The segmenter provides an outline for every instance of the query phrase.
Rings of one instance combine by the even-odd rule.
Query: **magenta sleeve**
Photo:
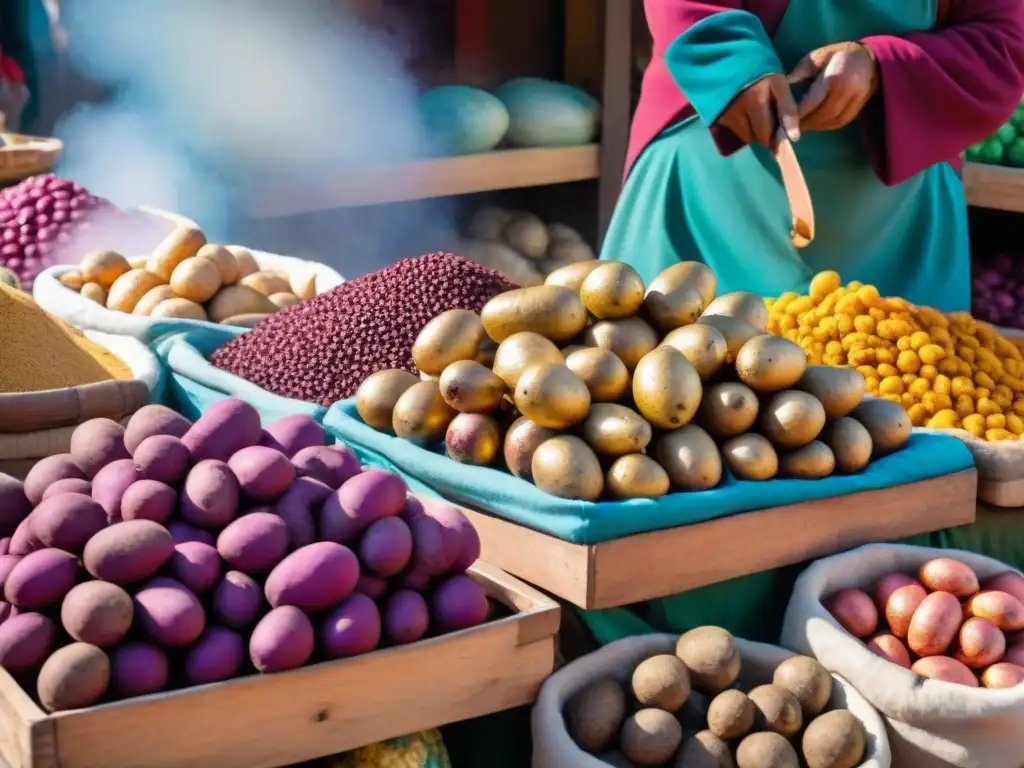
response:
[[[884,184],[895,185],[944,160],[953,161],[963,150],[992,134],[1012,114],[1024,92],[1024,4],[1019,0],[951,0],[946,18],[936,30],[899,37],[883,35],[863,39],[878,61],[881,87],[880,96],[869,105],[860,122],[873,167]]]

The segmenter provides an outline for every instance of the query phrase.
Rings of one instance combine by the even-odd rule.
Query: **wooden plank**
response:
[[[57,757],[52,724],[44,713],[9,674],[0,670],[0,755],[9,766],[31,765],[35,768],[57,768]]]
[[[968,205],[988,209],[1015,212],[1024,212],[1024,169],[1008,168],[967,162],[964,169],[964,185]]]
[[[251,195],[246,204],[248,215],[254,218],[273,218],[341,208],[382,204],[491,191],[568,183],[597,178],[599,171],[599,150],[597,144],[575,147],[514,149],[371,168],[364,173],[316,183],[310,182],[299,185],[278,185]]]
[[[607,229],[620,193],[627,151],[632,110],[632,26],[633,0],[604,0],[604,54],[602,100],[602,128],[599,203],[599,246]]]

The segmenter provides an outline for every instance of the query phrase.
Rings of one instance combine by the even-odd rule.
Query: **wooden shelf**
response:
[[[247,214],[254,218],[274,218],[342,208],[384,204],[508,189],[545,186],[599,178],[599,144],[574,147],[513,149],[479,154],[427,160],[405,164],[377,167],[358,175],[326,181],[318,184],[280,185],[253,193],[247,200]]]
[[[968,205],[988,209],[1024,213],[1024,169],[1011,168],[973,163],[966,163],[964,171],[964,183]]]

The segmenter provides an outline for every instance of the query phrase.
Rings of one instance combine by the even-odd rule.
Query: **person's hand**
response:
[[[800,61],[787,78],[790,83],[814,80],[799,105],[800,126],[807,131],[830,131],[845,127],[856,119],[879,88],[879,78],[877,62],[868,47],[858,42],[844,42],[823,47],[811,52]]]
[[[800,134],[800,122],[797,105],[785,76],[773,73],[755,82],[734,99],[719,118],[718,123],[727,128],[746,144],[759,143],[770,148],[774,145],[775,136],[780,122],[791,141],[798,141]]]

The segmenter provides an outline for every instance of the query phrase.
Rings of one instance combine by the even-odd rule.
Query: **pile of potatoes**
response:
[[[0,539],[0,664],[52,712],[242,676],[290,670],[314,661],[347,657],[481,624],[491,609],[483,587],[465,572],[480,554],[479,538],[463,513],[450,505],[424,506],[394,473],[363,468],[346,445],[328,445],[325,431],[308,416],[288,416],[262,428],[258,413],[243,401],[228,399],[213,405],[195,424],[163,406],[145,406],[124,427],[108,419],[94,419],[76,427],[69,452],[40,461],[22,482],[0,473],[0,533],[10,538]]]
[[[972,569],[962,562],[949,558],[937,558],[923,564],[915,577],[904,573],[887,574],[877,582],[871,595],[859,589],[842,589],[824,603],[835,618],[847,631],[864,641],[872,652],[924,677],[974,687],[1005,689],[1024,683],[1024,577],[1011,570],[981,582]]]
[[[356,394],[357,411],[368,425],[429,446],[443,439],[449,458],[476,466],[503,462],[511,473],[556,496],[594,501],[603,498],[655,498],[674,491],[700,491],[718,486],[726,466],[737,479],[758,481],[781,477],[811,479],[862,471],[872,459],[900,449],[912,434],[909,419],[900,405],[883,400],[864,400],[864,378],[854,370],[809,365],[800,346],[766,332],[768,314],[762,299],[750,293],[731,293],[715,298],[716,276],[702,263],[683,262],[666,269],[647,288],[633,268],[616,262],[596,261],[576,263],[553,272],[544,285],[510,291],[496,296],[477,313],[451,309],[424,326],[411,351],[422,380],[400,369],[380,371],[365,379]]]
[[[79,268],[61,274],[60,282],[108,309],[141,316],[198,320],[248,327],[281,310],[313,297],[317,293],[313,271],[291,276],[279,271],[261,270],[250,251],[244,247],[209,244],[200,229],[179,226],[149,256],[131,261],[115,251],[96,251],[87,255]]]
[[[613,678],[592,683],[569,700],[563,713],[569,733],[580,748],[619,768],[634,766],[674,766],[678,768],[838,768],[854,768],[863,762],[868,739],[862,722],[846,709],[828,709],[834,680],[815,659],[794,655],[777,666],[771,682],[744,692],[737,687],[742,661],[731,634],[718,627],[704,626],[681,635],[673,654],[655,655],[637,665],[626,687]]]
[[[559,268],[574,263],[594,260],[594,252],[575,229],[560,223],[545,224],[537,215],[527,212],[518,212],[496,207],[486,207],[478,210],[467,220],[463,231],[466,239],[455,251],[478,263],[501,272],[506,278],[523,287],[541,285],[548,274]]]

